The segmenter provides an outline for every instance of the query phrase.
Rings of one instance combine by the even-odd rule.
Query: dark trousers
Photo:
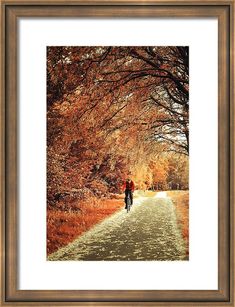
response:
[[[125,202],[127,205],[127,199],[128,193],[129,193],[131,201],[131,206],[133,203],[133,192],[131,190],[127,190],[126,188],[125,193]]]

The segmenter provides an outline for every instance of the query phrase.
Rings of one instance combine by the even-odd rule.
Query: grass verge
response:
[[[87,202],[81,202],[71,205],[72,210],[62,210],[64,204],[60,204],[59,208],[53,208],[49,207],[47,211],[47,253],[48,255],[71,242],[80,235],[88,230],[93,226],[124,206],[123,197],[119,197],[112,199],[94,199]]]
[[[177,220],[180,226],[182,233],[183,239],[185,240],[187,248],[187,256],[189,256],[189,191],[167,191],[167,195],[171,198],[175,206],[176,210]]]

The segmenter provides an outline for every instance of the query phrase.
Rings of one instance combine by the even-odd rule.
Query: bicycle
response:
[[[130,193],[127,193],[126,200],[126,204],[127,214],[130,210],[131,206],[131,200]]]

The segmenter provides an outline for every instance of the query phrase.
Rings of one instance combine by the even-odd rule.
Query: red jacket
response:
[[[135,189],[134,182],[132,180],[129,182],[125,181],[123,185],[123,190],[127,190],[125,189],[130,190],[133,192],[134,192],[134,187]]]

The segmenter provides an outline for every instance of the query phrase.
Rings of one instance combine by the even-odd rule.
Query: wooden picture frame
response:
[[[234,306],[234,165],[234,9],[235,0],[207,0],[203,1],[187,0],[183,1],[171,0],[143,1],[121,0],[110,1],[102,0],[90,0],[86,1],[78,0],[6,0],[1,2],[1,81],[1,205],[1,267],[2,271],[1,280],[1,306],[142,306]],[[189,18],[214,17],[218,18],[219,28],[219,127],[218,135],[219,151],[219,193],[218,197],[219,209],[219,245],[218,290],[151,290],[113,291],[87,290],[17,290],[17,274],[19,270],[17,256],[18,200],[17,195],[18,181],[17,162],[18,152],[17,148],[19,141],[17,135],[17,42],[18,36],[17,19],[21,17],[132,17],[178,17]]]

